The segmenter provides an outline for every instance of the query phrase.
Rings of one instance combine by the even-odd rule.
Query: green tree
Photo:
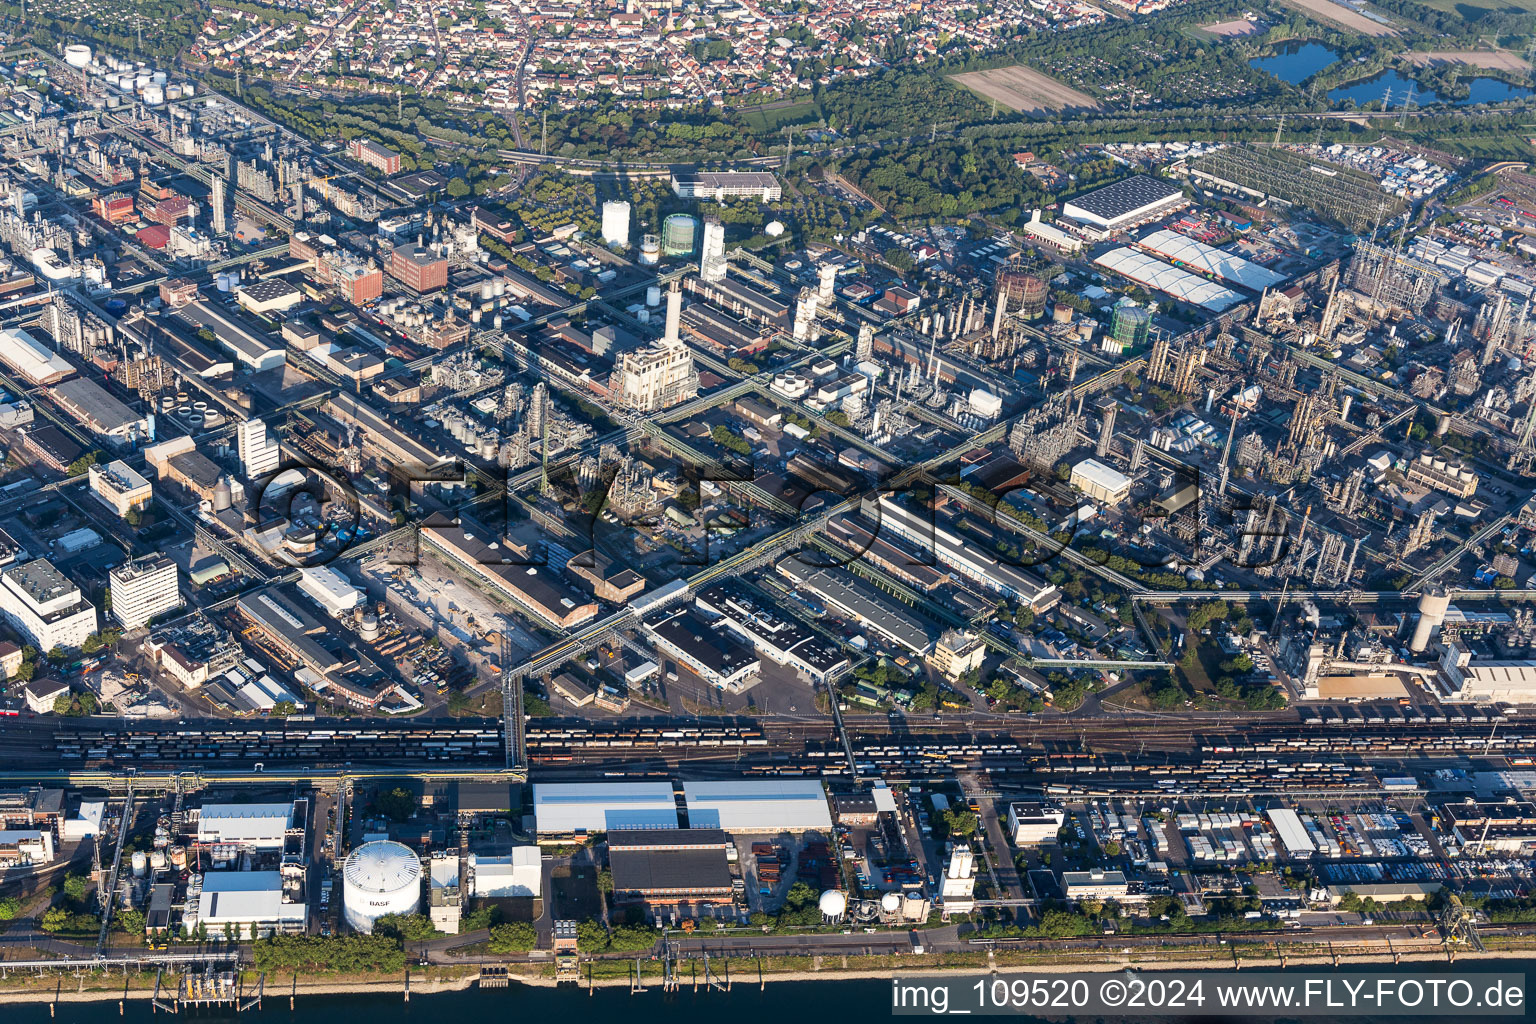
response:
[[[415,794],[407,788],[397,787],[386,792],[380,792],[374,800],[379,812],[394,821],[401,822],[408,820],[416,814],[418,803]]]
[[[422,942],[441,934],[426,914],[388,914],[377,919],[374,924],[374,933],[387,936],[394,935],[407,942]]]
[[[20,911],[21,907],[20,901],[15,897],[5,897],[0,899],[0,921],[8,921],[14,919]]]
[[[446,187],[447,194],[456,199],[465,197],[471,194],[471,189],[467,182],[461,177],[456,176],[449,181]]]
[[[525,922],[509,922],[491,927],[488,948],[493,953],[504,953],[525,952],[534,948],[537,940],[537,934],[532,924]]]

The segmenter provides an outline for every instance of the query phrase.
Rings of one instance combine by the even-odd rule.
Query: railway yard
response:
[[[846,748],[834,722],[755,722],[748,719],[592,721],[559,719],[531,720],[525,730],[528,774],[534,779],[597,772],[608,778],[731,773],[749,777],[881,778],[895,784],[968,774],[989,776],[995,783],[1055,793],[1158,791],[1381,790],[1382,780],[1480,760],[1515,768],[1531,766],[1533,719],[1493,707],[1454,709],[1444,721],[1418,710],[1385,705],[1284,717],[1286,721],[1240,720],[1223,725],[1127,718],[1003,721],[968,715],[958,720],[848,718]],[[38,721],[0,725],[0,747],[12,774],[177,769],[216,775],[309,768],[322,772],[407,766],[495,775],[505,771],[504,733],[498,722],[346,725],[338,723],[136,725],[128,727]]]

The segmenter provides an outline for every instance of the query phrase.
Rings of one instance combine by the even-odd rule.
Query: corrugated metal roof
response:
[[[1285,276],[1239,256],[1230,254],[1170,229],[1160,229],[1141,239],[1138,246],[1202,272],[1207,273],[1243,287],[1257,291],[1283,283]]]
[[[536,784],[534,788],[534,808],[538,832],[546,834],[589,833],[634,828],[677,828],[678,822],[672,786],[669,782],[598,783]]]
[[[690,826],[722,829],[729,832],[773,832],[831,828],[831,818],[823,784],[815,780],[774,779],[724,782],[684,782],[684,790]]]
[[[1163,262],[1146,253],[1126,246],[1112,250],[1096,258],[1095,264],[1149,287],[1163,292],[1177,299],[1219,312],[1243,301],[1243,296],[1235,291]]]

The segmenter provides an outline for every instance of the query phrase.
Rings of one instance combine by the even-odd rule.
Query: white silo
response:
[[[819,910],[825,919],[835,922],[842,920],[847,908],[847,899],[845,894],[838,890],[829,889],[823,892],[819,899]]]
[[[603,203],[601,227],[603,239],[606,244],[622,247],[629,247],[631,207],[627,201],[612,200]]]
[[[362,844],[348,856],[344,865],[343,907],[346,924],[362,934],[371,934],[375,923],[379,918],[393,914],[415,914],[420,907],[422,867],[419,857],[405,845],[389,840],[379,840]]]

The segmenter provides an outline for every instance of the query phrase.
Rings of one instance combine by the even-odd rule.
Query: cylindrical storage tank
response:
[[[149,854],[148,860],[149,866],[152,870],[163,870],[167,864],[167,853],[163,850],[155,850]]]
[[[652,315],[650,310],[643,308],[637,311],[636,318],[640,324],[649,324]]]
[[[178,845],[170,847],[167,852],[171,866],[176,869],[180,870],[186,868],[186,854],[185,847]]]
[[[697,219],[688,214],[671,214],[662,221],[661,248],[665,255],[675,257],[691,255],[695,249],[697,230]]]
[[[153,84],[163,86],[167,83],[168,77],[166,73],[162,71],[151,72],[151,81]]]
[[[165,99],[165,94],[163,86],[151,84],[145,87],[142,93],[143,100],[147,105],[155,106],[163,104]]]
[[[367,842],[354,850],[346,859],[343,871],[343,906],[346,923],[360,933],[371,934],[375,922],[381,917],[392,914],[415,914],[420,907],[422,866],[419,857],[405,845],[389,840]]]
[[[644,235],[642,241],[639,254],[639,262],[644,265],[654,265],[659,262],[661,254],[661,246],[660,239],[655,235]]]
[[[1043,314],[1049,287],[1044,279],[1023,269],[1019,264],[1013,263],[998,270],[995,280],[994,295],[996,299],[1007,299],[1007,311],[1019,314],[1027,320],[1036,319]]]
[[[493,297],[503,297],[506,293],[506,280],[503,278],[496,278],[493,283]]]
[[[132,873],[136,877],[144,877],[147,867],[147,854],[143,851],[134,851],[131,856]]]
[[[1434,629],[1442,624],[1448,613],[1451,602],[1450,594],[1443,588],[1433,587],[1421,595],[1418,603],[1419,619],[1409,645],[1410,653],[1423,653],[1428,645]]]
[[[172,101],[181,100],[184,94],[182,86],[173,84],[165,87],[165,94],[167,99]]]
[[[92,51],[89,46],[81,44],[72,44],[66,46],[64,50],[64,59],[66,64],[77,69],[84,69],[90,64],[92,57]]]
[[[646,295],[646,306],[655,307],[659,305],[661,301],[661,289],[659,285],[654,284],[647,287]]]
[[[195,95],[196,91],[196,83],[188,82],[182,85],[182,89],[184,97],[191,97]]]
[[[133,78],[133,85],[135,90],[141,91],[151,83],[151,79],[149,74],[141,72],[136,74]]]

